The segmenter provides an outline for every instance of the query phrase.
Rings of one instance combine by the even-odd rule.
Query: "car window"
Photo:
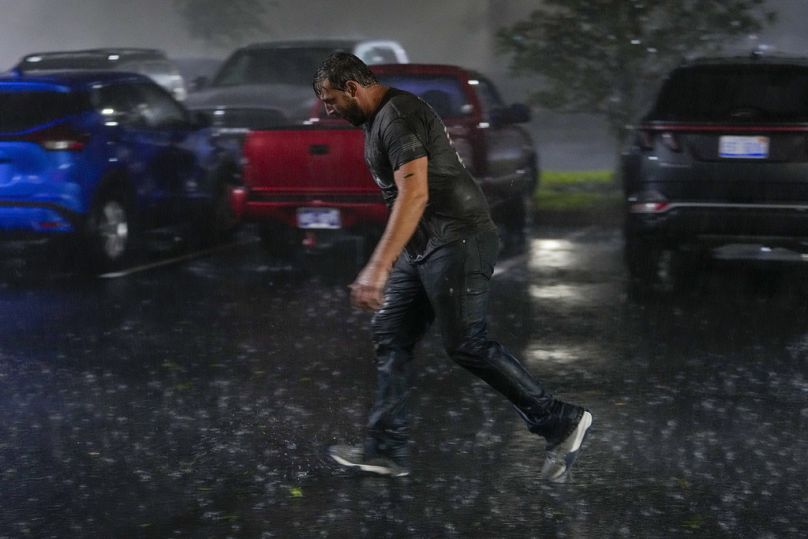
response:
[[[188,123],[186,110],[179,105],[159,86],[144,83],[140,83],[135,85],[137,99],[136,106],[138,113],[143,119],[146,126],[155,128],[170,127],[178,127]]]
[[[45,90],[36,90],[0,87],[0,132],[15,132],[30,129],[79,112],[84,108],[82,101],[76,94],[65,92]]]
[[[251,49],[238,52],[225,62],[213,82],[212,86],[226,86],[248,84],[289,84],[310,87],[313,74],[319,64],[333,51],[329,48],[307,48],[284,47],[275,49]]]
[[[146,67],[148,63],[141,60],[129,60],[114,65],[114,69],[118,71],[140,73],[140,74],[149,75]]]
[[[109,84],[96,89],[94,96],[94,107],[106,116],[114,116],[123,114],[128,124],[151,128],[159,128],[186,124],[188,120],[186,111],[173,100],[158,86],[146,83]]]
[[[663,86],[653,112],[654,119],[663,120],[694,120],[698,121],[749,120],[781,120],[808,121],[808,68],[797,66],[749,65],[701,66],[676,71]]]
[[[130,60],[116,66],[116,70],[121,71],[138,73],[148,77],[171,93],[173,97],[181,101],[185,98],[186,93],[183,79],[178,70],[171,62],[163,60]]]
[[[360,57],[366,64],[399,63],[399,59],[392,48],[384,46],[374,46],[363,51]]]
[[[436,112],[442,117],[462,116],[468,110],[465,93],[459,81],[452,76],[414,75],[393,75],[377,74],[378,79],[383,84],[413,93],[431,105]]]
[[[127,63],[120,66],[120,70],[125,71],[132,71],[149,76],[165,77],[167,76],[178,75],[178,71],[173,65],[168,62],[160,61],[142,61],[138,62]]]
[[[136,107],[137,99],[134,90],[130,85],[122,84],[109,84],[95,87],[92,94],[93,106],[106,117],[114,119],[119,122],[122,117],[125,117],[132,121],[136,115]]]
[[[500,109],[504,107],[504,104],[498,92],[492,83],[488,80],[482,77],[478,77],[470,81],[470,83],[476,86],[478,95],[480,99],[483,116],[489,116],[492,110]]]
[[[150,61],[152,62],[138,62],[135,68],[137,72],[146,75],[160,74],[164,74],[169,72],[167,64],[160,62]]]

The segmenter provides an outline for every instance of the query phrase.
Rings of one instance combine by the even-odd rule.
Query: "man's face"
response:
[[[330,81],[324,80],[318,98],[324,103],[328,116],[336,116],[346,120],[355,126],[359,126],[365,123],[367,118],[359,106],[358,102],[351,92],[350,86],[344,90],[332,88]]]

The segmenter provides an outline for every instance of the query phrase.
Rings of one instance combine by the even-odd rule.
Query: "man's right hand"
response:
[[[367,310],[378,310],[384,302],[383,292],[393,264],[413,234],[423,214],[429,199],[428,188],[428,157],[420,157],[402,165],[393,173],[398,192],[392,206],[391,213],[384,232],[371,257],[369,262],[358,275],[351,287],[351,300],[354,306]]]
[[[389,276],[390,270],[375,264],[369,264],[363,268],[353,283],[349,287],[351,290],[351,301],[354,306],[364,310],[373,311],[377,310],[383,305],[384,297],[384,289]]]

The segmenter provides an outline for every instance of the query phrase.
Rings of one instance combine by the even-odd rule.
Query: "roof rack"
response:
[[[53,51],[49,51],[30,53],[23,56],[23,61],[32,58],[52,58],[78,56],[106,56],[110,55],[129,56],[156,56],[165,57],[165,53],[162,49],[148,48],[124,47],[112,47],[108,48],[98,48],[74,50]]]
[[[724,55],[702,56],[684,57],[680,63],[680,67],[711,64],[728,64],[748,63],[781,64],[786,63],[793,64],[808,65],[808,56],[795,54],[781,53],[782,52],[772,53],[775,49],[771,47],[757,47],[746,53],[729,53]]]

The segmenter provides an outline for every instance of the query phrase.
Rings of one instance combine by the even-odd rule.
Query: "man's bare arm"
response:
[[[374,251],[368,265],[377,264],[383,267],[390,268],[412,236],[428,202],[428,193],[427,172],[428,162],[426,156],[402,165],[394,174],[394,178],[398,191],[383,235]]]
[[[427,157],[421,157],[403,165],[393,174],[398,191],[385,230],[370,259],[351,286],[352,290],[352,300],[356,306],[368,309],[378,309],[382,304],[384,287],[393,264],[415,231],[428,202],[428,183],[427,179],[428,163]]]

